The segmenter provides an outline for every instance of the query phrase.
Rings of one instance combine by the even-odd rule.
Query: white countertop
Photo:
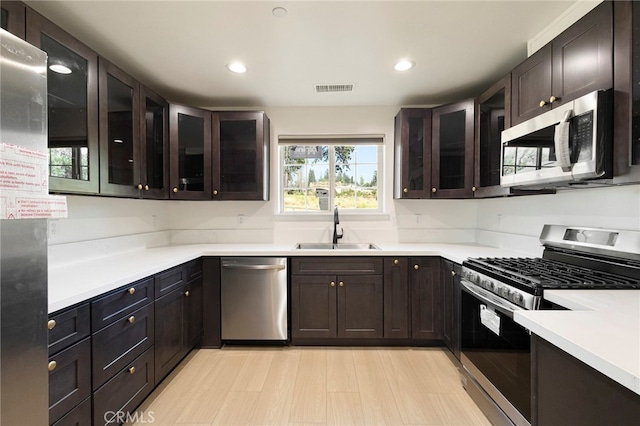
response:
[[[513,318],[524,327],[636,393],[640,395],[640,290],[545,290],[543,298],[572,310],[566,311],[559,310],[517,311]]]

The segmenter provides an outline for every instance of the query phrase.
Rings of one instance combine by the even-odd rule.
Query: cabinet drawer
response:
[[[154,280],[155,290],[155,298],[157,299],[167,294],[186,283],[185,270],[186,272],[184,265],[182,265],[163,272],[155,276]]]
[[[51,426],[92,426],[91,403],[91,398],[86,398],[81,404],[77,406],[63,417]]]
[[[372,257],[297,257],[292,259],[292,274],[299,274],[317,275],[336,274],[345,275],[348,274],[382,274],[383,270],[383,262],[382,258]]]
[[[93,389],[95,390],[147,349],[154,344],[154,313],[153,304],[149,304],[126,317],[110,325],[93,335],[92,339],[93,357]]]
[[[126,419],[126,413],[130,412],[132,418],[136,407],[152,392],[154,385],[154,355],[153,346],[132,362],[128,364],[103,386],[95,392],[93,397],[94,407],[93,417],[95,426],[102,425],[110,425],[122,424],[116,419],[120,418]]]
[[[49,323],[48,342],[49,356],[78,342],[90,334],[90,311],[89,304],[85,303],[74,308],[59,312],[49,316]]]
[[[136,310],[150,303],[154,300],[154,282],[153,278],[148,278],[112,292],[105,296],[91,303],[92,329],[93,333],[116,321],[128,316]]]
[[[201,277],[203,273],[202,264],[202,259],[200,258],[189,262],[184,265],[186,271],[185,271],[187,282],[190,282]]]
[[[49,423],[55,423],[82,401],[91,395],[91,352],[90,337],[60,352],[49,358]],[[55,363],[55,368],[51,371],[52,363]]]

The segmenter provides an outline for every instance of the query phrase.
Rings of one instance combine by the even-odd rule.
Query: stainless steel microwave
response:
[[[508,187],[539,188],[580,185],[612,177],[612,90],[592,92],[503,131],[501,135],[501,186]]]

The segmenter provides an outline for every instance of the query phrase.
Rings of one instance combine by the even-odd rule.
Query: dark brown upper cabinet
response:
[[[217,200],[269,200],[269,164],[270,130],[269,118],[262,112],[213,112],[212,117],[212,140],[213,166],[212,199]]]
[[[140,131],[140,180],[138,185],[142,198],[165,199],[169,198],[169,149],[168,126],[168,105],[166,100],[144,86],[140,84],[140,106],[141,110]]]
[[[614,142],[614,183],[640,183],[640,33],[640,4],[633,1],[616,1],[613,6],[614,10],[615,45],[614,50]]]
[[[31,9],[27,8],[27,42],[47,52],[49,67],[62,64],[64,73],[54,72],[50,67],[47,72],[48,86],[48,111],[49,181],[50,192],[57,192],[95,194],[99,193],[98,116],[98,55],[76,39]]]
[[[509,106],[511,102],[511,74],[508,74],[489,88],[477,98],[475,109],[475,150],[476,160],[473,190],[476,198],[501,196],[511,194],[510,189],[501,187],[500,182],[501,146],[501,132],[505,129],[510,127],[510,113]]]
[[[0,4],[0,28],[6,30],[24,40],[26,36],[25,21],[26,8],[23,3],[16,1],[7,1],[3,0]]]
[[[100,192],[105,195],[128,196],[138,196],[140,191],[138,187],[140,181],[140,130],[139,126],[140,118],[140,92],[138,82],[123,71],[100,56],[99,61],[99,91],[100,143]]]
[[[169,131],[170,167],[170,198],[185,200],[207,200],[212,198],[212,182],[211,127],[211,111],[179,105],[171,104],[169,108]]]
[[[512,125],[516,125],[552,108],[596,90],[612,88],[613,84],[613,38],[612,3],[606,0],[558,36],[515,68],[512,72],[512,102],[511,115]]]
[[[431,184],[431,176],[430,172],[431,162],[431,109],[419,108],[402,108],[395,117],[394,159],[394,199],[419,199],[430,198]]]
[[[475,116],[474,111],[475,107],[474,100],[465,101],[432,109],[431,171],[431,198],[473,198],[474,162],[474,130]]]

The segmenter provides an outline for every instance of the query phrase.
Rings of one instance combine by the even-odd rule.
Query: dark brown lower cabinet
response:
[[[588,426],[611,425],[628,425],[637,424],[640,417],[640,396],[533,333],[532,338],[532,369],[533,373],[532,388],[532,424],[542,426],[557,426],[575,425]]]
[[[187,288],[188,296],[186,296],[186,321],[185,326],[186,330],[185,335],[185,345],[188,351],[195,346],[202,340],[203,334],[203,279],[201,275],[200,277],[191,282],[188,283]]]
[[[292,338],[337,338],[337,294],[335,289],[336,283],[335,276],[291,276],[291,306]]]
[[[86,398],[83,402],[68,413],[59,420],[51,426],[92,426],[91,398]]]
[[[384,338],[401,339],[408,339],[410,332],[410,305],[408,279],[409,262],[409,258],[384,258],[384,281],[383,285],[384,299]]]
[[[442,339],[445,344],[458,359],[460,359],[460,309],[461,291],[459,279],[459,275],[461,266],[450,261],[443,259],[441,263],[441,286],[442,300],[441,304],[442,314]]]
[[[442,331],[440,265],[440,257],[419,257],[410,259],[409,279],[411,288],[412,339],[417,340],[437,340],[442,338]]]
[[[80,342],[49,357],[49,423],[52,424],[60,420],[84,400],[91,396],[91,338],[87,337]]]
[[[94,407],[93,418],[94,426],[103,425],[115,425],[122,424],[138,414],[134,412],[135,408],[150,394],[154,387],[154,351],[152,347],[127,365],[99,389],[93,395]]]
[[[338,316],[337,327],[338,338],[383,338],[383,280],[381,275],[350,275],[348,276],[338,276],[337,295],[337,312]]]

